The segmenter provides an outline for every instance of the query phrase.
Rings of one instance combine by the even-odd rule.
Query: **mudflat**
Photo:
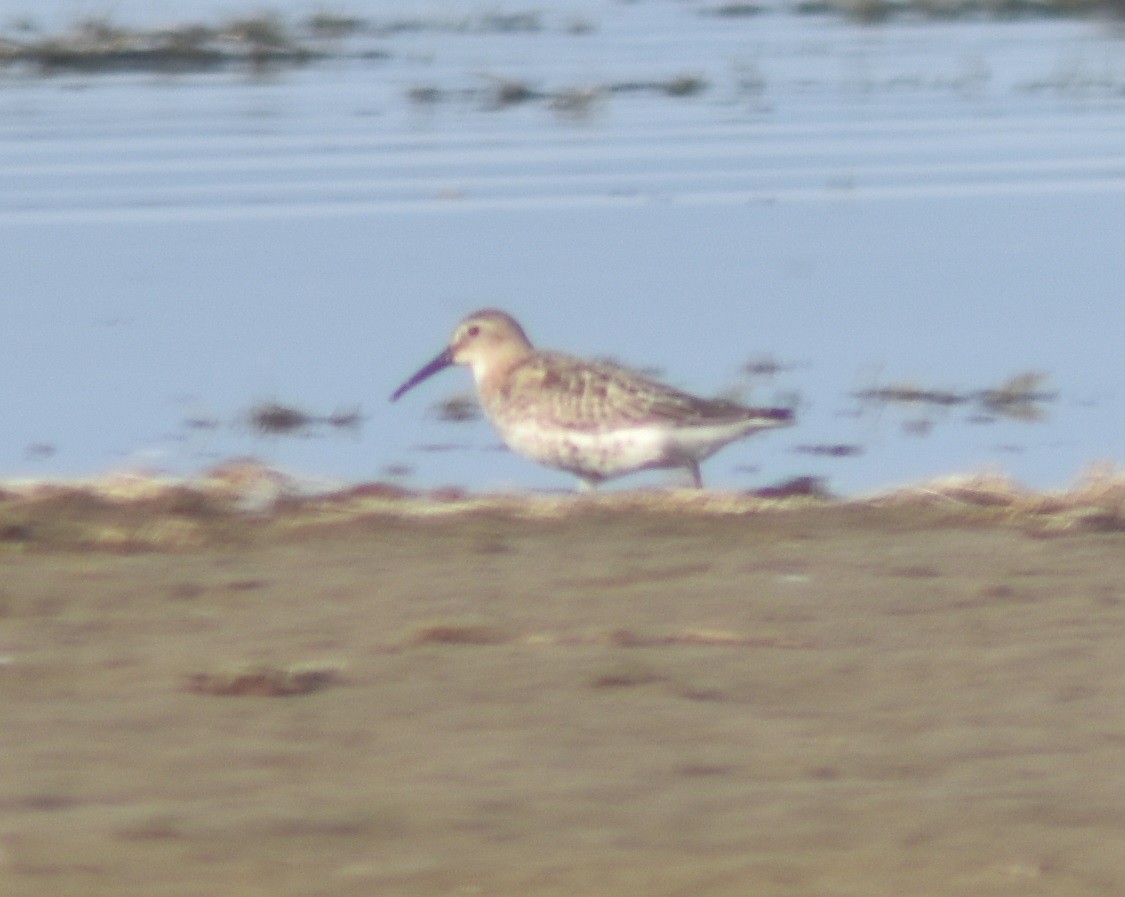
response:
[[[7,895],[645,895],[1107,895],[1125,892],[1125,530],[1119,510],[1084,509],[1078,518],[1019,513],[989,502],[868,503],[517,498],[501,502],[322,502],[246,514],[180,492],[158,502],[115,503],[78,495],[0,502],[0,893]]]

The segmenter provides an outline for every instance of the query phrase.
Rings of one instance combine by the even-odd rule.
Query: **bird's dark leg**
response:
[[[702,490],[703,486],[699,462],[695,460],[689,460],[685,465],[692,477],[694,487]]]
[[[603,480],[603,478],[595,476],[579,476],[579,491],[584,494],[590,493],[594,492]]]

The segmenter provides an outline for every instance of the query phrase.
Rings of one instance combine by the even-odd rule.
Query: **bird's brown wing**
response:
[[[603,362],[587,362],[557,353],[535,353],[511,371],[503,390],[503,399],[509,413],[535,413],[543,422],[580,430],[597,431],[628,425],[668,422],[686,425],[747,420],[760,416],[765,426],[786,421],[792,414],[786,409],[749,408],[733,402],[699,398],[627,369]]]

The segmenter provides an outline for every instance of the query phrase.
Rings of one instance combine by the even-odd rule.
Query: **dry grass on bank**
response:
[[[186,550],[210,544],[300,533],[367,518],[453,519],[474,515],[553,521],[581,515],[685,515],[712,517],[794,512],[809,508],[855,512],[883,509],[922,515],[929,520],[1014,525],[1039,533],[1125,531],[1125,475],[1112,467],[1091,468],[1066,490],[1030,492],[1001,474],[958,475],[896,488],[854,499],[833,499],[797,483],[755,492],[722,492],[687,490],[609,492],[590,494],[532,493],[473,494],[455,490],[417,492],[380,482],[339,489],[311,489],[284,473],[246,459],[216,467],[195,480],[183,481],[150,474],[115,474],[82,482],[33,482],[0,484],[0,544],[10,549]]]

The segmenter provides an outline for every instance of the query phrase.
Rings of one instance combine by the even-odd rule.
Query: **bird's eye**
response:
[[[480,328],[478,325],[474,325],[469,328],[467,332],[469,337],[477,337],[480,333]]]

